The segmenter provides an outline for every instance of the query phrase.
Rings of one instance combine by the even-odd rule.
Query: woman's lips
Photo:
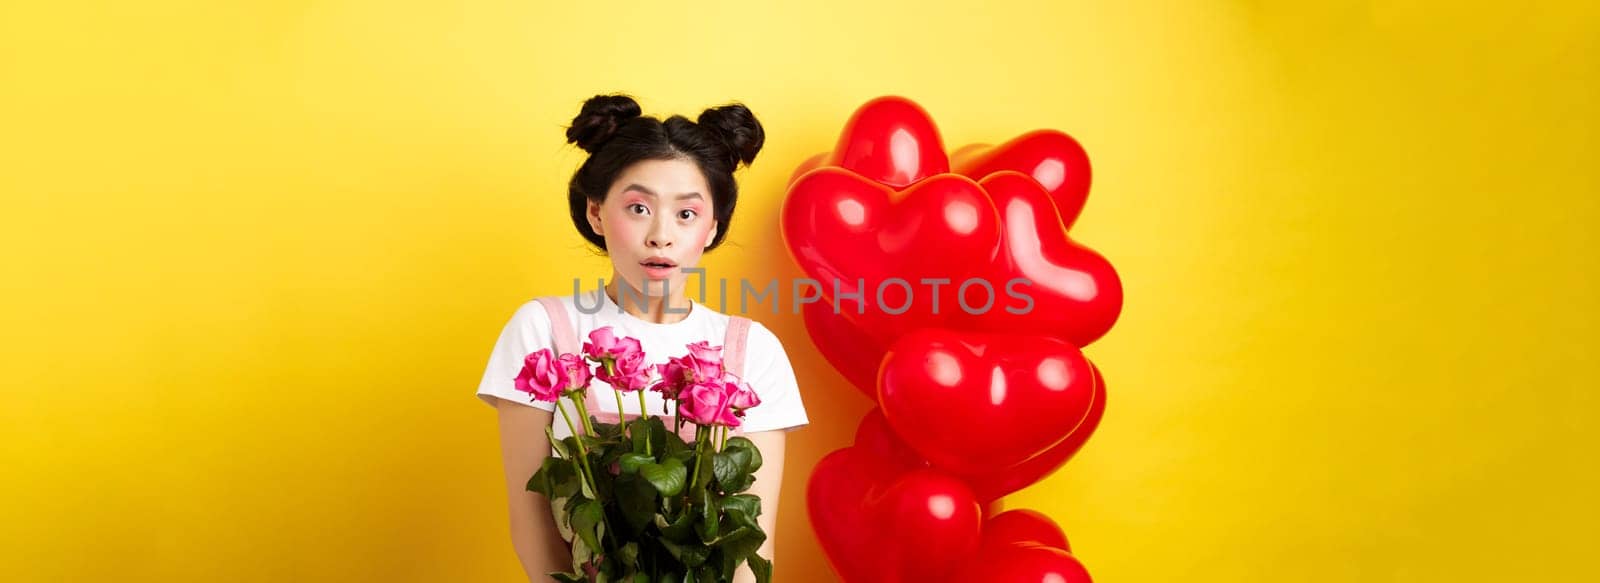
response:
[[[653,265],[649,264],[641,264],[647,276],[652,279],[669,279],[677,269],[676,266]]]

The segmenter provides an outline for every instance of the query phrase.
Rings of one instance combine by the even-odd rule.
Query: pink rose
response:
[[[680,416],[691,422],[702,425],[710,425],[717,420],[717,408],[722,403],[723,392],[720,386],[712,383],[694,383],[684,388],[678,395]]]
[[[693,373],[695,380],[713,380],[721,378],[725,372],[720,358],[713,360],[705,360],[693,354],[684,357],[685,364]]]
[[[751,386],[734,375],[730,374],[725,377],[729,400],[729,406],[737,417],[743,418],[746,410],[760,405],[761,401],[758,395]]]
[[[697,380],[708,380],[721,378],[724,372],[721,346],[712,347],[706,340],[688,344],[689,354],[684,357],[684,362],[693,370]]]
[[[530,393],[532,400],[552,402],[556,401],[564,389],[561,370],[550,349],[543,349],[530,353],[525,357],[524,366],[515,379],[515,390]]]
[[[711,347],[707,341],[700,341],[687,345],[690,353],[696,360],[710,364],[722,365],[722,346]]]
[[[662,377],[660,381],[651,386],[650,390],[661,393],[664,399],[677,399],[682,390],[694,381],[694,371],[685,363],[684,358],[672,357],[666,363],[655,365],[655,369]]]
[[[584,352],[588,359],[597,364],[595,377],[622,392],[631,392],[644,389],[649,382],[651,370],[644,362],[645,358],[640,341],[636,338],[615,336],[611,326],[597,328],[589,334],[590,342],[584,343]]]
[[[641,351],[626,352],[616,360],[613,366],[614,372],[607,374],[602,365],[596,372],[596,377],[609,384],[618,391],[631,392],[645,389],[652,379],[653,367],[644,363],[645,354]]]
[[[559,379],[562,390],[575,390],[587,387],[590,382],[592,375],[588,365],[580,355],[568,353],[560,356],[557,363],[560,371]]]
[[[738,427],[741,421],[730,406],[732,395],[726,382],[715,380],[696,382],[687,387],[679,394],[680,413],[684,418],[701,425]]]
[[[642,346],[638,339],[630,337],[617,337],[610,326],[594,329],[588,336],[590,341],[584,343],[583,352],[589,359],[601,362],[619,360],[628,354],[642,353]]]

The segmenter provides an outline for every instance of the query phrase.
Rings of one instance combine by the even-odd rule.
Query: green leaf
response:
[[[718,483],[726,486],[736,484],[742,476],[746,473],[745,468],[750,460],[750,455],[747,450],[729,450],[711,455],[714,475]]]
[[[666,445],[662,450],[669,455],[678,455],[692,450],[691,445],[683,440],[681,436],[670,430],[663,424],[659,433],[655,434],[661,441],[656,442]],[[652,418],[659,422],[659,418]]]
[[[708,490],[698,490],[697,509],[699,514],[697,527],[697,531],[703,541],[710,541],[717,537],[720,529],[718,511],[718,507],[712,499],[712,493]]]
[[[669,454],[665,457],[672,459],[677,459],[680,463],[686,467],[691,467],[694,458],[694,454],[693,450],[683,450],[678,452]]]
[[[691,568],[698,567],[705,563],[710,554],[711,550],[697,543],[680,544],[664,539],[660,541],[670,554],[685,566]]]
[[[757,583],[770,583],[773,567],[772,562],[756,554],[751,554],[747,559],[750,563],[751,569],[757,580]]]
[[[737,566],[750,557],[756,556],[755,553],[767,538],[765,534],[756,530],[751,530],[741,527],[728,536],[718,540],[717,544],[730,574]]]
[[[634,536],[641,534],[656,516],[657,490],[642,477],[631,475],[623,475],[617,480],[616,495],[617,506],[629,527],[629,533]]]
[[[751,460],[747,466],[747,471],[752,472],[758,471],[762,467],[763,459],[759,450],[753,442],[747,438],[740,436],[736,436],[728,439],[725,449],[741,449],[749,452],[751,456]]]
[[[645,421],[648,428],[655,451],[659,452],[663,450],[663,445],[669,442],[667,437],[668,429],[660,416],[653,416]]]
[[[721,508],[725,510],[731,508],[742,510],[748,515],[753,516],[759,516],[761,512],[761,500],[758,496],[750,494],[739,494],[726,497],[720,501]]]
[[[553,457],[547,457],[540,468],[529,481],[527,485],[528,490],[538,492],[553,500],[559,498],[571,496],[579,491],[581,487],[581,479],[569,460]]]
[[[726,532],[721,536],[715,538],[705,543],[707,546],[714,547],[743,539],[753,533],[750,529],[741,526]]]
[[[662,534],[662,538],[681,543],[693,540],[693,513],[684,512],[669,524],[666,517],[658,514],[655,518],[655,524]]]
[[[556,439],[553,434],[551,426],[546,426],[545,430],[548,440],[552,447],[560,457],[569,459],[574,457],[566,447],[565,443],[561,440]]]
[[[542,494],[548,498],[553,498],[554,484],[552,478],[551,465],[552,458],[546,458],[539,469],[531,476],[525,485],[525,490],[536,492]]]
[[[641,453],[627,453],[619,459],[621,469],[624,474],[635,474],[642,465],[655,463],[655,457]]]
[[[637,542],[629,542],[619,549],[617,553],[616,558],[621,565],[632,566],[636,564],[639,556],[639,546]]]
[[[727,497],[720,501],[722,511],[734,520],[736,524],[758,530],[761,529],[756,519],[762,512],[760,498],[750,494],[738,494]]]
[[[639,473],[654,486],[661,495],[667,497],[676,496],[683,492],[689,474],[683,463],[675,458],[668,458],[665,462],[658,464],[646,464],[639,467]]]
[[[596,527],[603,521],[603,506],[596,500],[585,500],[577,505],[571,519],[573,529],[582,540],[590,549],[597,550],[602,548],[599,542],[599,534]]]
[[[592,435],[584,435],[580,436],[585,446],[591,454],[602,450],[606,444],[606,440]]]
[[[651,437],[652,428],[648,420],[641,418],[636,418],[628,423],[628,432],[631,438],[631,452],[641,454],[646,453],[646,439]],[[652,445],[658,442],[651,441]]]

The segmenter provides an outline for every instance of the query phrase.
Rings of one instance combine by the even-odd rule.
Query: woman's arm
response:
[[[757,521],[768,537],[757,551],[758,555],[770,561],[774,561],[775,555],[779,498],[782,483],[786,437],[786,431],[775,430],[751,433],[746,435],[760,450],[763,460],[762,467],[755,472],[756,479],[749,492],[760,497],[762,511]],[[736,571],[733,583],[755,583],[756,579],[747,562]]]
[[[551,446],[545,431],[552,421],[553,412],[498,399],[497,404],[500,440],[508,500],[510,535],[515,552],[530,582],[544,582],[553,580],[546,574],[552,571],[571,571],[570,549],[562,538],[555,524],[550,501],[543,495],[526,489],[527,482],[550,454]]]

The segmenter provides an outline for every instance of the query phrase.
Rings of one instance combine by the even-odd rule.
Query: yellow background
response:
[[[737,98],[766,124],[768,145],[741,179],[746,194],[728,245],[707,260],[713,272],[757,279],[797,276],[775,230],[784,181],[796,163],[831,146],[845,117],[867,98],[892,93],[913,97],[938,119],[948,146],[997,141],[1038,126],[1065,130],[1083,141],[1096,167],[1092,196],[1074,236],[1106,254],[1122,272],[1128,297],[1120,325],[1087,352],[1108,375],[1111,402],[1100,433],[1066,470],[1006,501],[1055,516],[1099,581],[1591,581],[1597,516],[1595,457],[1597,142],[1600,26],[1592,3],[1164,2],[794,3],[611,2],[603,13],[574,3],[317,1],[155,2],[8,2],[0,10],[0,329],[4,329],[0,439],[0,581],[513,581],[520,577],[505,530],[493,414],[472,395],[498,330],[520,302],[608,272],[605,261],[585,251],[563,211],[564,182],[581,157],[560,135],[584,97],[619,90],[639,95],[648,113],[688,113]],[[806,469],[848,440],[866,404],[813,350],[796,315],[759,315],[790,347],[814,424],[793,436],[780,533],[780,582],[828,580],[802,506]]]

